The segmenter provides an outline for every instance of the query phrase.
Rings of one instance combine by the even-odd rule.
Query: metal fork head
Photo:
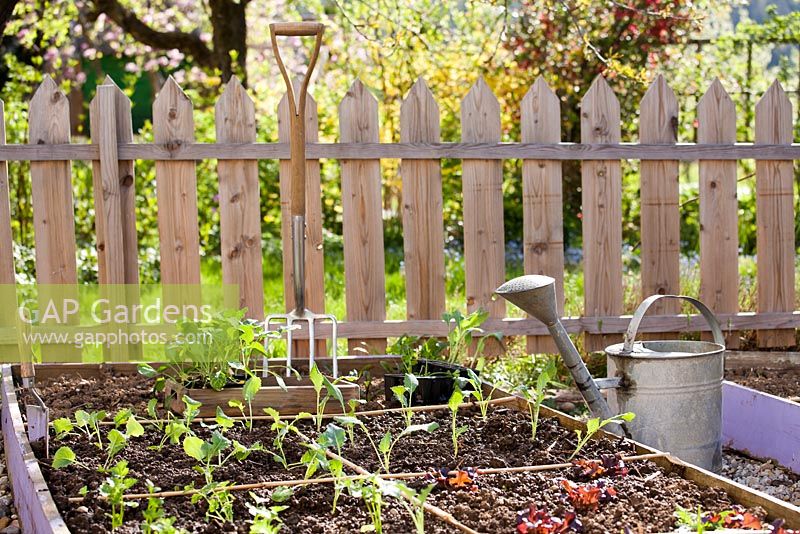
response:
[[[338,361],[337,357],[338,329],[338,322],[333,314],[318,314],[304,308],[301,315],[294,311],[287,314],[273,314],[266,317],[264,324],[266,330],[270,330],[272,325],[280,325],[286,327],[287,356],[286,361],[286,377],[291,376],[292,366],[293,337],[292,332],[302,326],[296,323],[307,322],[309,350],[309,369],[314,366],[316,347],[315,326],[320,324],[327,323],[331,324],[330,354],[332,359],[332,372],[333,378],[338,378]],[[264,355],[262,365],[262,376],[268,376],[268,360]],[[267,348],[269,341],[267,337]]]

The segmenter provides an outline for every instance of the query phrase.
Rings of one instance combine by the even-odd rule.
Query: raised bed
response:
[[[10,471],[34,469],[39,477],[11,475],[23,527],[33,532],[65,532],[67,527],[55,508],[55,502],[70,515],[71,524],[77,525],[75,514],[94,514],[97,522],[103,521],[103,505],[95,497],[79,504],[88,512],[76,512],[64,498],[77,494],[78,485],[95,483],[97,475],[89,472],[85,479],[70,483],[62,471],[54,500],[46,487],[27,441],[13,388],[12,369],[7,365],[3,369],[3,422]],[[525,425],[527,405],[522,399],[513,399],[494,413],[503,424],[503,429],[484,428],[465,438],[463,455],[458,457],[464,464],[486,466],[487,462],[511,465],[538,464],[563,457],[564,430],[583,429],[582,423],[570,417],[542,407],[542,436],[535,446],[530,443]],[[553,503],[559,494],[546,476],[533,473],[503,473],[480,475],[482,489],[475,492],[440,492],[431,497],[427,517],[430,532],[453,532],[457,527],[435,518],[442,514],[470,531],[498,531],[493,528],[473,529],[475,525],[490,525],[493,518],[479,517],[472,512],[489,506],[489,511],[520,509],[519,503],[526,499]],[[673,476],[694,482],[700,489],[686,490],[699,500],[735,502],[750,508],[762,508],[770,518],[784,518],[787,527],[800,528],[800,509],[667,456],[658,456],[636,466],[649,476],[676,481]],[[301,509],[301,515],[287,511],[287,531],[296,532],[331,528],[331,523],[314,523],[330,506],[330,486],[317,485],[303,491],[294,507]],[[398,470],[430,469],[430,462],[442,462],[441,443],[428,442],[422,437],[401,442],[393,455]],[[242,482],[280,480],[280,475],[258,457],[245,470],[240,467],[220,474]],[[344,497],[335,525],[341,533],[356,530],[364,521],[364,511]],[[405,513],[396,504],[388,503],[385,510],[388,531],[403,531],[409,527],[403,520]],[[398,414],[385,414],[365,419],[367,426],[377,433],[386,428],[398,429]],[[343,455],[364,466],[350,465],[352,472],[375,467],[359,447],[342,451]],[[197,506],[182,498],[168,501],[170,515],[191,514]],[[99,366],[61,366],[59,371],[86,376],[98,375]],[[187,460],[171,451],[165,451],[178,482]],[[617,446],[609,439],[602,439],[587,446],[587,454],[595,455]],[[650,448],[627,441],[620,449],[624,454],[658,454]],[[372,363],[372,376],[381,374],[375,358],[352,359],[350,368]],[[439,420],[444,424],[450,412],[421,413],[417,422]],[[477,410],[470,408],[460,415],[477,429],[480,425]],[[632,476],[619,484],[631,491],[645,478]],[[16,412],[17,427],[13,433],[7,433],[6,416]],[[515,457],[498,453],[508,439],[512,450],[524,451]],[[44,367],[38,373],[40,378],[55,375],[56,367]],[[266,425],[256,430],[259,438],[270,442]],[[246,509],[238,502],[236,509],[237,517],[248,517]],[[144,447],[131,450],[132,458],[147,454]],[[294,443],[289,454],[298,454],[302,449]],[[506,504],[498,504],[497,495],[507,499]],[[313,435],[313,427],[309,425],[302,430]],[[153,466],[152,476],[158,476],[158,466]],[[495,391],[495,396],[508,396],[505,392]],[[15,453],[26,462],[12,458]],[[91,454],[88,448],[78,453]],[[601,438],[615,438],[601,433]],[[249,475],[255,480],[241,480]],[[13,439],[18,445],[9,446]]]

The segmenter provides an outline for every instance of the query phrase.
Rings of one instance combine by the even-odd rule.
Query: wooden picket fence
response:
[[[352,349],[365,345],[372,354],[386,351],[386,338],[403,334],[442,335],[448,328],[439,320],[445,309],[445,266],[440,159],[462,159],[466,301],[468,309],[485,308],[491,313],[487,328],[509,335],[528,335],[531,351],[552,350],[543,325],[534,319],[505,319],[505,302],[492,299],[493,290],[506,279],[502,179],[503,159],[523,160],[524,271],[548,274],[558,281],[558,298],[563,304],[562,160],[582,161],[585,316],[564,319],[568,332],[585,333],[591,350],[619,339],[628,322],[623,312],[621,159],[641,160],[641,293],[680,293],[678,161],[699,160],[701,299],[717,312],[735,347],[737,330],[757,330],[759,347],[793,346],[800,315],[794,308],[795,253],[793,199],[793,160],[800,159],[800,145],[792,143],[792,106],[776,81],[757,103],[755,144],[737,144],[734,103],[716,79],[698,104],[698,144],[677,144],[678,101],[662,76],[657,77],[641,102],[639,143],[620,143],[620,105],[604,77],[596,78],[581,103],[581,144],[561,143],[560,103],[541,77],[521,102],[521,142],[501,143],[500,105],[485,81],[478,80],[461,103],[461,142],[440,142],[440,109],[423,79],[414,84],[402,105],[400,143],[379,143],[377,101],[359,80],[352,85],[339,106],[340,143],[318,143],[317,104],[308,97],[307,306],[322,313],[324,300],[320,158],[340,160],[347,317],[338,330]],[[227,84],[216,106],[216,144],[195,143],[192,104],[173,78],[166,82],[153,104],[154,143],[133,143],[130,102],[108,77],[91,103],[91,144],[70,144],[69,104],[52,79],[46,78],[31,100],[29,144],[0,146],[0,283],[14,284],[7,161],[30,160],[35,238],[36,279],[40,283],[77,284],[76,255],[70,160],[93,161],[99,279],[102,284],[138,284],[138,255],[134,204],[135,160],[155,160],[162,283],[167,284],[200,284],[200,257],[195,160],[218,159],[221,236],[221,255],[224,283],[239,284],[240,302],[252,318],[263,319],[262,252],[257,159],[279,159],[284,262],[291,266],[289,223],[288,107],[285,98],[279,106],[279,143],[257,143],[254,103],[235,77]],[[401,159],[402,210],[407,298],[407,321],[386,321],[380,159]],[[739,159],[756,159],[758,279],[757,313],[738,313],[737,163]],[[707,329],[700,317],[683,315],[669,302],[642,323],[644,333]],[[287,310],[293,307],[291,269],[286,268],[284,285]]]

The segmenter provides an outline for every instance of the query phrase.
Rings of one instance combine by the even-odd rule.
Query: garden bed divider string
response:
[[[413,406],[409,408],[391,408],[376,410],[371,410],[356,412],[351,415],[358,416],[374,416],[392,413],[401,413],[409,410],[413,412],[424,412],[450,409],[446,403],[441,405],[417,406]],[[506,404],[522,399],[514,395],[505,397],[483,401],[488,405]],[[257,415],[251,417],[233,416],[229,416],[230,419],[236,421],[251,420],[255,421],[264,420],[274,420],[273,416],[265,415]],[[163,419],[136,419],[143,424],[167,423],[171,420]],[[348,413],[325,413],[321,416],[327,419],[349,415]],[[200,422],[212,422],[216,420],[214,417],[204,417],[202,418],[195,418],[191,423]],[[479,405],[479,401],[461,403],[458,408],[461,409]],[[100,421],[99,426],[115,426],[114,421]],[[280,420],[289,420],[297,418],[297,415],[278,416]],[[313,417],[307,417],[308,420]]]
[[[360,474],[340,477],[326,477],[306,479],[293,479],[282,481],[270,481],[235,485],[224,488],[227,492],[266,489],[281,487],[333,483],[337,481],[368,479],[373,474]],[[569,468],[573,463],[559,463],[499,468],[480,468],[475,470],[476,475],[487,475],[509,473],[532,472],[539,472]],[[189,490],[178,490],[149,493],[133,493],[123,495],[124,500],[139,500],[149,498],[167,498],[193,495],[199,492],[196,488]],[[419,471],[415,472],[379,474],[375,475],[379,478],[387,480],[404,480],[423,477],[433,472],[429,471]],[[665,457],[669,457],[670,453],[651,453],[624,457],[620,459],[625,462],[642,461]],[[82,502],[86,497],[69,497],[69,502]],[[455,475],[458,471],[449,471],[447,475]],[[352,469],[357,470],[349,465]]]

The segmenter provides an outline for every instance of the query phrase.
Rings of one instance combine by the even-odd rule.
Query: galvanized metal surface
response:
[[[495,293],[501,296],[546,325],[558,348],[564,362],[571,374],[577,388],[594,416],[607,419],[615,415],[600,392],[581,357],[559,319],[555,290],[555,279],[541,275],[525,275],[508,281],[496,289]],[[619,435],[623,434],[622,428],[616,423],[605,425],[609,431]]]
[[[633,439],[675,455],[688,462],[716,472],[722,467],[722,383],[724,375],[724,339],[719,325],[710,310],[697,300],[687,297],[667,295],[656,295],[644,300],[632,318],[624,343],[612,345],[606,349],[609,369],[621,379],[620,388],[609,390],[608,399],[612,411],[636,413],[636,418],[625,425]],[[649,307],[661,298],[674,298],[691,302],[709,322],[716,342],[674,340],[635,342],[636,328]]]

